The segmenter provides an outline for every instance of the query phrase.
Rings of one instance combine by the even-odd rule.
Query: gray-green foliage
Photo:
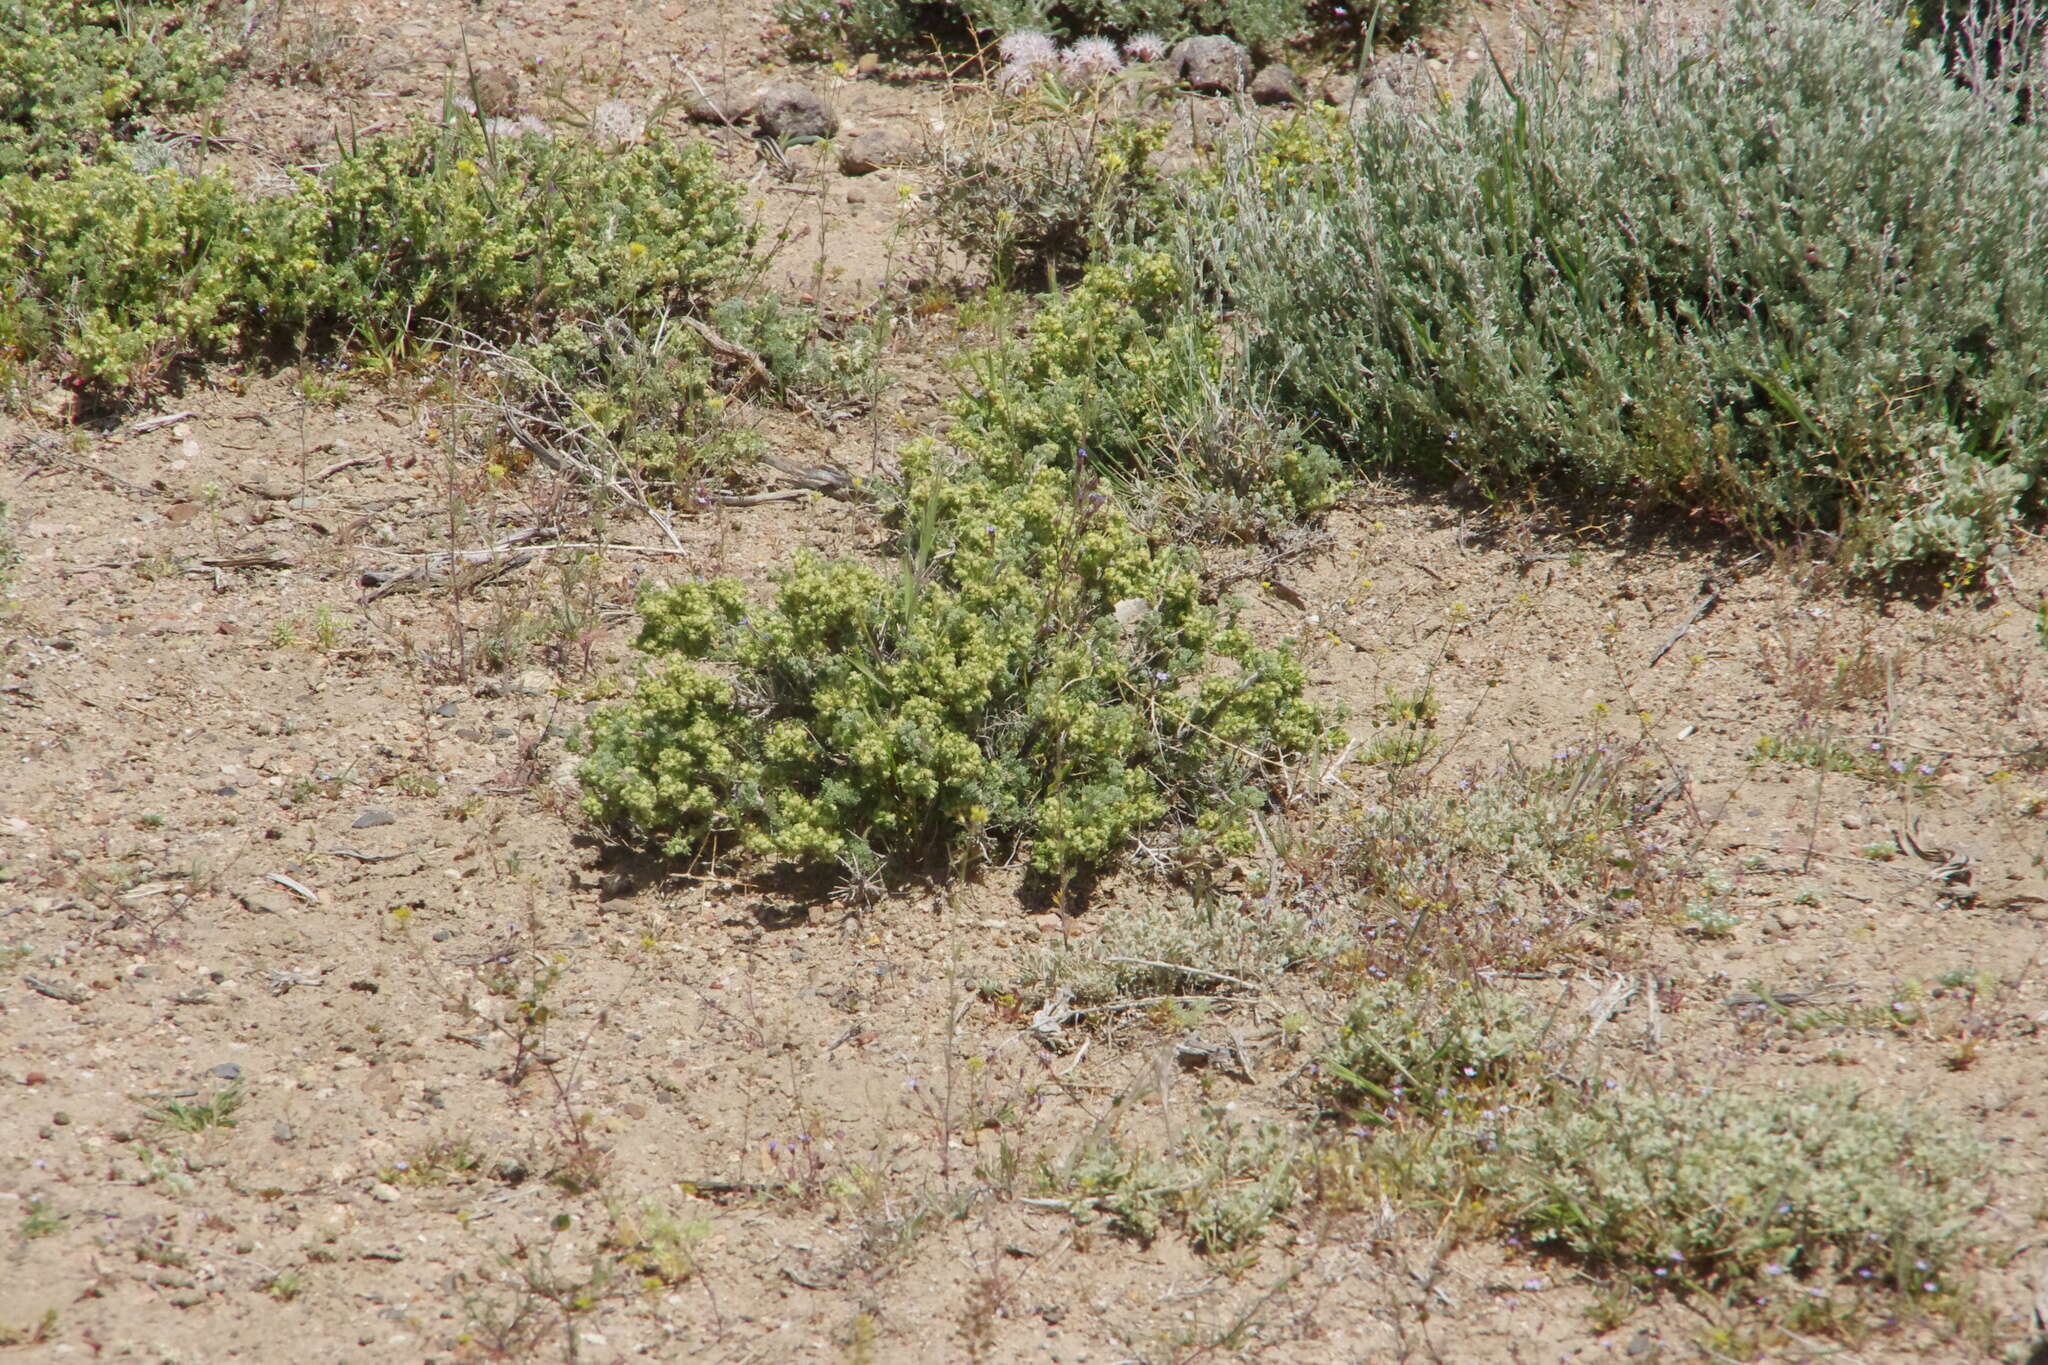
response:
[[[2037,116],[2039,99],[2048,94],[2048,10],[2036,0],[1917,0],[1904,10],[1912,44],[1936,46],[1951,76],[1980,94],[2009,103],[2019,117]]]
[[[1076,1008],[1157,996],[1228,994],[1261,987],[1296,965],[1325,962],[1348,946],[1345,936],[1289,907],[1228,896],[1207,896],[1185,904],[1140,903],[1106,919],[1098,931],[1076,942],[1047,949],[1028,975],[1031,982],[1049,992],[1065,989]]]
[[[1367,985],[1357,996],[1340,1037],[1321,1059],[1334,1099],[1349,1112],[1374,1123],[1409,1114],[1437,1116],[1453,1110],[1462,1099],[1496,1103],[1523,1079],[1540,1069],[1541,1051],[1549,1033],[1549,1019],[1512,994],[1486,987],[1454,984],[1432,994],[1398,981]]]
[[[1570,748],[1544,764],[1510,761],[1494,769],[1443,773],[1342,813],[1330,821],[1328,869],[1366,919],[1385,928],[1360,945],[1360,954],[1383,971],[1400,974],[1429,961],[1496,967],[1541,966],[1577,926],[1598,915],[1623,915],[1653,891],[1664,872],[1640,842],[1641,802],[1654,770],[1626,746],[1589,743]]]
[[[1206,1109],[1199,1122],[1166,1153],[1155,1152],[1138,1143],[1109,1140],[1090,1143],[1063,1174],[1049,1178],[1048,1186],[1070,1200],[1071,1213],[1082,1223],[1101,1217],[1121,1234],[1149,1243],[1170,1225],[1181,1229],[1196,1252],[1214,1255],[1242,1252],[1260,1240],[1266,1227],[1295,1203],[1302,1191],[1303,1152],[1296,1134],[1283,1124],[1242,1122],[1219,1109]]]
[[[1186,252],[1244,324],[1251,387],[1363,461],[1473,479],[1504,493],[1541,480],[1683,509],[1768,534],[1820,531],[1844,536],[1854,561],[1871,570],[1944,557],[1979,562],[2029,507],[2048,435],[2048,128],[1949,79],[1937,50],[1908,48],[1893,12],[1853,0],[1743,0],[1722,26],[1685,41],[1645,26],[1622,36],[1609,59],[1541,53],[1506,81],[1475,81],[1468,98],[1422,116],[1361,101],[1356,125],[1316,174],[1266,177],[1252,157],[1190,223]]]
[[[186,112],[222,93],[225,47],[210,27],[210,5],[119,4],[118,0],[9,0],[0,6],[0,175],[21,171],[47,173],[100,150],[106,144],[133,135],[150,122]]]
[[[1100,90],[1071,97],[1046,89],[1035,92],[991,120],[982,136],[957,138],[944,155],[943,173],[931,193],[929,223],[979,263],[985,263],[998,284],[1025,288],[1056,287],[1117,245],[1143,243],[1171,213],[1171,196],[1157,159],[1165,139],[1165,128],[1134,117],[1110,117]]]
[[[1526,1121],[1509,1126],[1477,1177],[1507,1221],[1546,1241],[1652,1281],[1715,1285],[1792,1273],[1850,1277],[1866,1272],[1912,1294],[1936,1289],[1964,1246],[1969,1217],[1985,1200],[1986,1151],[1952,1114],[1903,1109],[1844,1090],[1769,1095],[1589,1088],[1584,1094],[1560,1095]]]
[[[1722,1289],[1785,1275],[1880,1282],[1914,1294],[1950,1287],[1944,1279],[1970,1241],[1969,1220],[1984,1201],[1988,1152],[1953,1116],[1828,1087],[1764,1094],[1622,1083],[1569,1071],[1569,1049],[1584,1015],[1486,985],[1417,980],[1377,983],[1360,992],[1343,1030],[1318,1059],[1326,1094],[1345,1123],[1366,1122],[1373,1132],[1353,1153],[1369,1189],[1473,1214],[1653,1287]]]

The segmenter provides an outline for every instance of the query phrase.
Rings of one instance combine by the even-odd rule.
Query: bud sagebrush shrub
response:
[[[696,581],[645,595],[639,643],[651,666],[632,696],[593,717],[581,774],[590,815],[677,856],[726,838],[761,856],[798,863],[840,863],[863,877],[890,863],[997,861],[1021,844],[1035,867],[1061,876],[1107,863],[1143,831],[1169,823],[1190,837],[1234,847],[1281,765],[1321,742],[1326,722],[1301,697],[1305,672],[1289,651],[1261,648],[1222,611],[1203,605],[1189,557],[1150,546],[1108,498],[1049,468],[1003,483],[973,472],[935,472],[928,451],[911,453],[900,558],[888,573],[859,562],[804,555],[783,575],[772,603],[753,604],[735,580]]]
[[[182,113],[219,96],[225,86],[227,45],[216,38],[201,7],[120,3],[116,0],[10,0],[0,7],[0,175],[23,171],[48,174],[100,153],[111,142],[135,135],[151,118]]]
[[[235,347],[272,285],[303,260],[303,241],[290,215],[248,200],[225,175],[190,176],[172,167],[144,171],[123,161],[75,165],[65,176],[20,174],[0,178],[0,342],[56,368],[88,390],[149,390],[178,361]]]
[[[1871,572],[1925,560],[1981,561],[2040,500],[2036,482],[2048,435],[2048,127],[1950,79],[1935,47],[1910,48],[1894,11],[1855,0],[1742,0],[1721,25],[1685,40],[1646,24],[1623,38],[1613,60],[1550,51],[1422,117],[1363,100],[1350,133],[1331,143],[1326,173],[1264,185],[1240,167],[1185,248],[1197,273],[1233,311],[1245,340],[1247,389],[1360,460],[1471,479],[1505,495],[1537,482],[1681,510],[1771,537],[1816,532],[1841,538],[1848,560]]]
[[[715,283],[734,273],[752,242],[728,183],[705,151],[656,140],[616,153],[573,139],[492,139],[467,120],[362,143],[322,176],[303,176],[279,196],[248,195],[223,174],[192,175],[123,158],[72,166],[62,174],[0,176],[0,343],[50,364],[87,390],[141,392],[156,386],[172,366],[265,343],[364,335],[384,341],[408,333],[437,341],[453,326],[505,343],[545,335],[579,320],[652,327],[669,310],[702,310]]]
[[[1221,403],[1226,359],[1214,320],[1187,307],[1186,278],[1168,254],[1125,247],[1088,271],[1079,284],[1036,314],[1022,339],[971,357],[972,386],[956,406],[955,439],[987,469],[1009,479],[1030,468],[1065,465],[1079,447],[1121,484],[1142,485],[1152,501],[1167,500],[1172,520],[1199,531],[1252,539],[1272,525],[1326,510],[1336,493],[1336,465],[1325,451],[1263,421],[1255,410]]]
[[[667,310],[702,308],[712,285],[735,269],[751,242],[730,183],[718,174],[708,147],[654,138],[619,151],[573,138],[487,136],[474,120],[458,119],[453,125],[361,143],[307,189],[308,207],[317,219],[316,251],[326,266],[324,310],[337,324],[392,337],[425,322],[447,323],[501,338],[525,335],[565,319],[648,320]]]

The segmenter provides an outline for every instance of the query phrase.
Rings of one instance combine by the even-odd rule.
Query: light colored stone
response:
[[[753,114],[753,101],[747,97],[715,94],[708,96],[692,96],[685,100],[684,116],[692,122],[719,125],[744,123]]]
[[[510,117],[516,114],[521,100],[521,80],[516,72],[505,67],[486,66],[475,68],[465,83],[477,114],[487,117]]]
[[[1261,69],[1251,82],[1248,92],[1255,103],[1262,105],[1294,105],[1303,102],[1304,90],[1294,72],[1285,64],[1275,62]]]
[[[1176,45],[1168,59],[1169,68],[1175,77],[1192,89],[1204,93],[1235,93],[1244,89],[1251,76],[1250,56],[1243,45],[1221,35],[1204,35],[1187,39]]]
[[[839,170],[846,176],[862,176],[883,168],[908,164],[914,158],[915,150],[907,138],[889,130],[871,129],[848,138],[839,145]]]
[[[753,103],[753,116],[761,133],[784,143],[813,142],[834,136],[839,126],[837,115],[826,101],[814,92],[801,86],[782,84],[767,86],[756,92]]]

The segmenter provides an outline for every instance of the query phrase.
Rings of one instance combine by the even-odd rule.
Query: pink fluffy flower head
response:
[[[1123,54],[1130,62],[1147,63],[1163,60],[1169,51],[1166,41],[1156,34],[1147,32],[1134,35],[1123,44]]]
[[[1021,30],[1007,35],[998,44],[998,52],[1006,64],[1019,67],[1040,69],[1052,67],[1058,59],[1058,48],[1053,39],[1043,32],[1032,30]]]
[[[1060,56],[1063,73],[1069,84],[1088,85],[1119,72],[1124,64],[1113,41],[1098,37],[1079,39]]]

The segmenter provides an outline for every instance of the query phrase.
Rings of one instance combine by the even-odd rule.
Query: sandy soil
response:
[[[1978,593],[1926,601],[1858,593],[1799,556],[1751,557],[1661,534],[1597,536],[1389,486],[1361,488],[1310,552],[1250,591],[1247,619],[1264,638],[1308,641],[1317,696],[1369,718],[1391,689],[1434,688],[1453,765],[1601,743],[1640,745],[1683,782],[1667,830],[1726,880],[1727,938],[1651,914],[1585,938],[1521,991],[1578,1012],[1623,980],[1641,987],[1598,1040],[1615,1066],[1716,1085],[1828,1077],[1937,1107],[1997,1147],[1972,1332],[1909,1319],[1847,1345],[1777,1338],[1745,1345],[1700,1304],[1653,1303],[1605,1332],[1589,1316],[1599,1288],[1573,1267],[1484,1241],[1449,1248],[1400,1210],[1301,1217],[1272,1231],[1253,1264],[1219,1267],[1169,1236],[1141,1247],[1033,1202],[1032,1174],[1104,1124],[1166,1132],[1207,1104],[1281,1110],[1300,1066],[1271,1020],[1319,1000],[1265,1001],[1237,1018],[1254,1067],[1143,1084],[1174,1035],[1134,1021],[1055,1054],[987,992],[1060,933],[1007,877],[911,891],[861,912],[804,888],[667,869],[608,845],[578,817],[566,737],[630,664],[632,586],[643,577],[728,572],[760,582],[798,546],[864,554],[883,540],[866,511],[828,499],[698,509],[659,529],[612,520],[601,556],[552,547],[492,584],[381,593],[366,581],[553,522],[572,494],[537,468],[503,481],[450,454],[438,388],[358,382],[337,406],[308,404],[286,376],[222,376],[108,432],[0,419],[0,480],[23,556],[0,641],[0,1237],[0,1324],[23,1359],[859,1361],[1985,1359],[2024,1343],[2048,1267],[2040,1225],[2048,1179],[2046,653],[2035,632],[2048,555],[2030,547]],[[764,14],[742,4],[420,3],[290,11],[338,25],[367,80],[354,90],[240,79],[225,108],[221,154],[250,170],[319,160],[330,130],[438,105],[451,61],[517,68],[537,114],[746,85],[773,66]],[[789,239],[770,271],[776,288],[850,314],[933,270],[905,223],[916,171],[849,179],[814,158],[787,175],[734,131],[699,129]],[[964,334],[951,312],[898,326],[878,412],[762,414],[775,450],[876,460],[936,420]],[[861,77],[804,69],[847,121],[943,139],[955,96],[935,62]],[[1758,739],[1811,731],[1913,757],[1906,773],[1862,776],[1754,760]],[[1799,1032],[1754,997],[1803,991],[1843,1005],[1841,1027]],[[1074,933],[1169,892],[1132,874],[1108,881]],[[181,1131],[179,1116],[233,1088],[233,1123]],[[670,1265],[621,1245],[622,1218],[651,1246],[665,1217]],[[1450,71],[1474,49],[1457,33],[1438,43]],[[1901,835],[1932,855],[1864,856]]]

